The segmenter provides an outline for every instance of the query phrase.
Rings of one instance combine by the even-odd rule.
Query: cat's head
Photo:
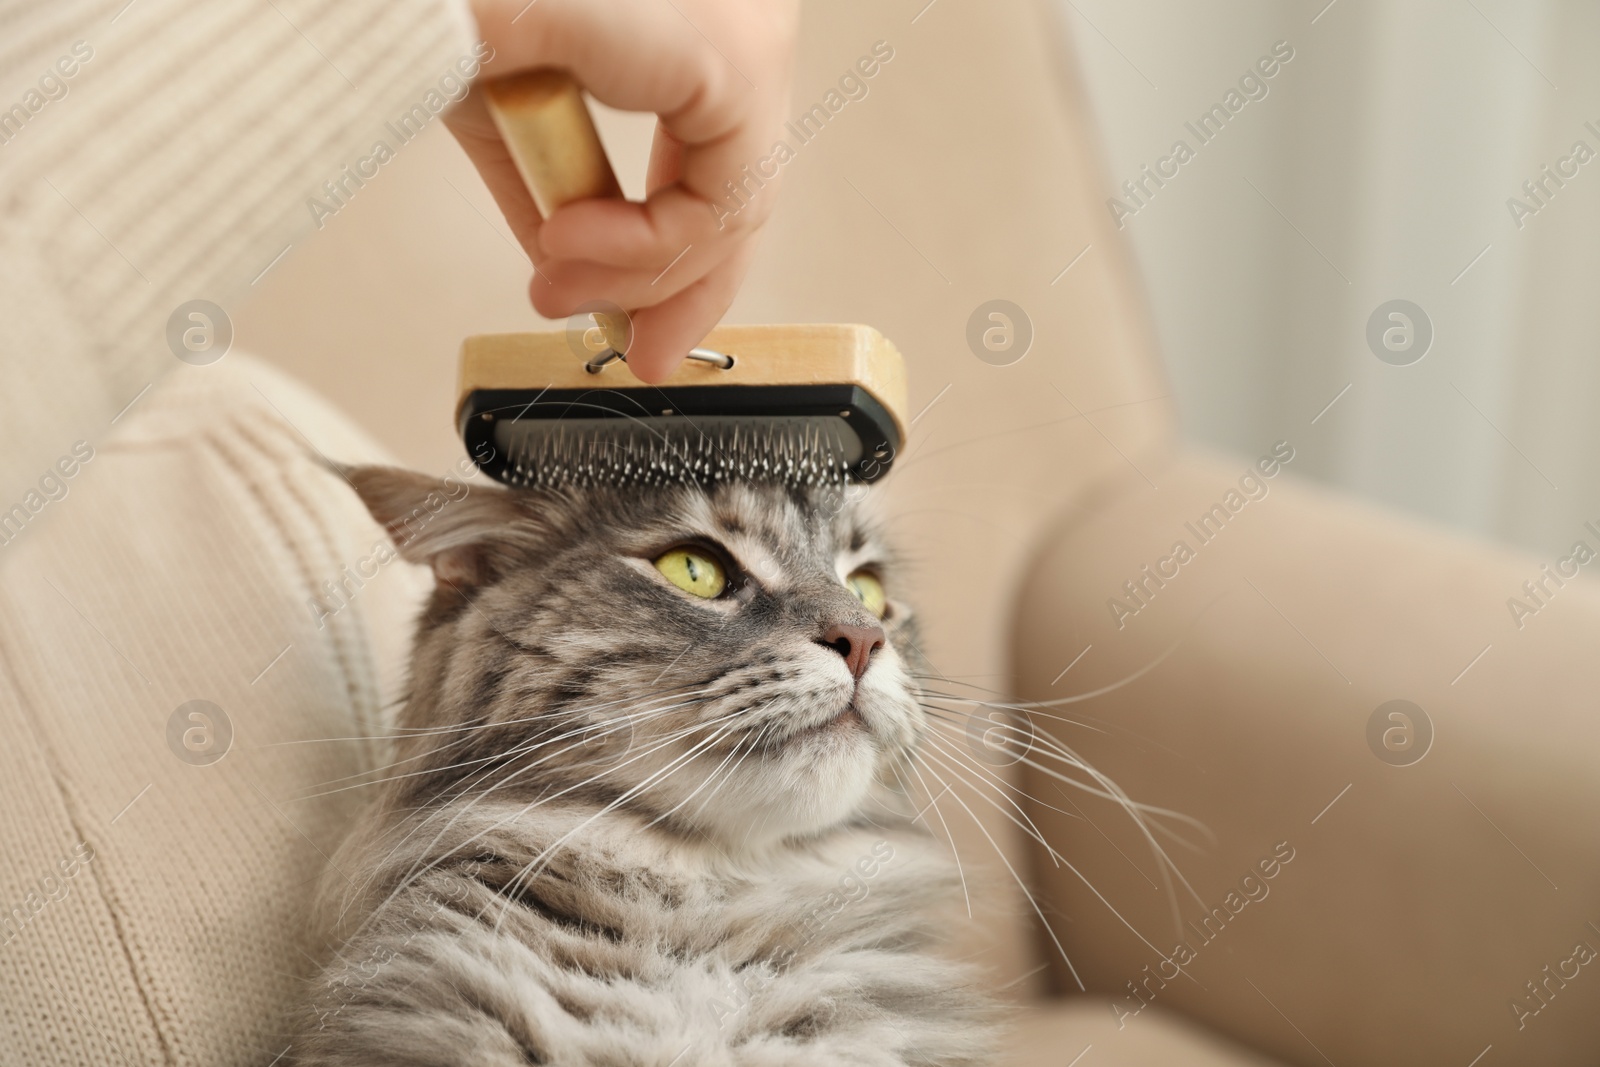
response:
[[[897,594],[897,573],[859,488],[796,488],[760,483],[617,489],[519,490],[436,479],[392,468],[365,467],[344,472],[407,560],[431,565],[437,585],[419,625],[401,755],[400,802],[425,803],[442,793],[496,791],[531,800],[561,794],[628,806],[677,827],[751,844],[812,833],[870,813],[892,787],[925,726],[911,665],[917,657],[909,610]]]

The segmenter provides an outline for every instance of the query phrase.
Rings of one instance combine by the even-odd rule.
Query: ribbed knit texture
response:
[[[268,1064],[285,1048],[284,1019],[317,950],[303,941],[309,893],[358,794],[328,791],[373,761],[372,735],[407,639],[420,576],[392,562],[319,626],[309,598],[370,554],[382,533],[315,455],[376,459],[376,449],[306,391],[237,352],[205,368],[180,364],[163,339],[171,310],[192,297],[234,306],[264,269],[315,232],[305,199],[370,147],[386,121],[412,107],[472,45],[460,7],[442,0],[133,0],[0,0],[0,515],[35,494],[24,529],[0,537],[0,913],[0,1064]],[[168,747],[168,718],[194,698],[220,705],[235,730],[231,752],[210,767],[186,764]],[[11,111],[80,40],[93,50],[56,98],[18,119]],[[79,440],[95,454],[59,486],[49,475]]]
[[[331,456],[372,459],[376,451],[292,382],[240,356],[214,367],[187,369],[163,381],[70,483],[72,489],[0,553],[0,716],[9,742],[0,749],[5,804],[0,810],[0,904],[30,912],[26,896],[80,840],[92,846],[95,858],[63,883],[68,893],[0,936],[0,1061],[7,1063],[115,1063],[265,1064],[284,1047],[281,1013],[293,1002],[317,948],[302,941],[311,885],[334,850],[357,791],[336,792],[343,777],[372,765],[373,745],[352,740],[381,730],[377,662],[399,663],[424,577],[396,562],[359,587],[347,608],[318,621],[309,598],[372,552],[382,535],[354,496],[319,464],[301,429]],[[212,766],[190,766],[168,745],[168,721],[177,707],[195,698],[215,702],[233,725],[232,750]]]
[[[131,0],[60,0],[44,6],[23,0],[0,0],[0,122],[78,42],[93,53],[66,82],[66,96],[45,103],[0,144],[0,248],[26,252],[30,294],[46,290],[63,303],[71,327],[84,331],[73,357],[92,362],[106,395],[94,414],[100,426],[175,361],[163,335],[168,317],[181,302],[198,298],[236,307],[259,277],[317,231],[306,201],[346,166],[369,152],[387,122],[416,104],[472,46],[461,0]],[[6,346],[7,373],[52,355]],[[73,395],[52,397],[62,419],[81,402]]]

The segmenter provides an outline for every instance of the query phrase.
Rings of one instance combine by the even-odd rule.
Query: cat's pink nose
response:
[[[872,653],[885,644],[885,634],[882,628],[875,625],[867,626],[844,624],[834,624],[828,628],[818,642],[835,650],[843,657],[854,678],[859,680],[870,666]]]

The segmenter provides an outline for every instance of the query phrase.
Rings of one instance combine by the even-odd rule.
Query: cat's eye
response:
[[[887,597],[882,584],[878,578],[869,571],[859,570],[849,575],[845,582],[851,591],[872,614],[881,619],[885,616],[887,609]]]
[[[703,550],[686,546],[670,550],[656,559],[653,564],[666,578],[679,588],[695,596],[707,599],[713,599],[721,595],[727,587],[727,578],[722,565]]]

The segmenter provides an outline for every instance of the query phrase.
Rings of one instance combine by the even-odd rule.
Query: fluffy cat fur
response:
[[[431,565],[438,584],[417,625],[409,698],[400,717],[392,762],[328,874],[329,928],[339,951],[320,976],[289,1058],[302,1065],[639,1065],[964,1065],[988,1062],[992,1012],[963,969],[932,954],[931,918],[955,886],[946,853],[913,823],[917,813],[901,787],[927,724],[914,681],[915,636],[908,608],[896,597],[893,561],[854,492],[747,483],[650,489],[514,490],[450,484],[387,467],[344,471],[406,559]],[[700,600],[669,583],[651,561],[684,543],[721,555],[732,583],[724,597]],[[882,626],[885,641],[859,679],[823,634],[833,625]],[[864,566],[880,577],[891,603],[881,624],[846,587],[845,576]]]

